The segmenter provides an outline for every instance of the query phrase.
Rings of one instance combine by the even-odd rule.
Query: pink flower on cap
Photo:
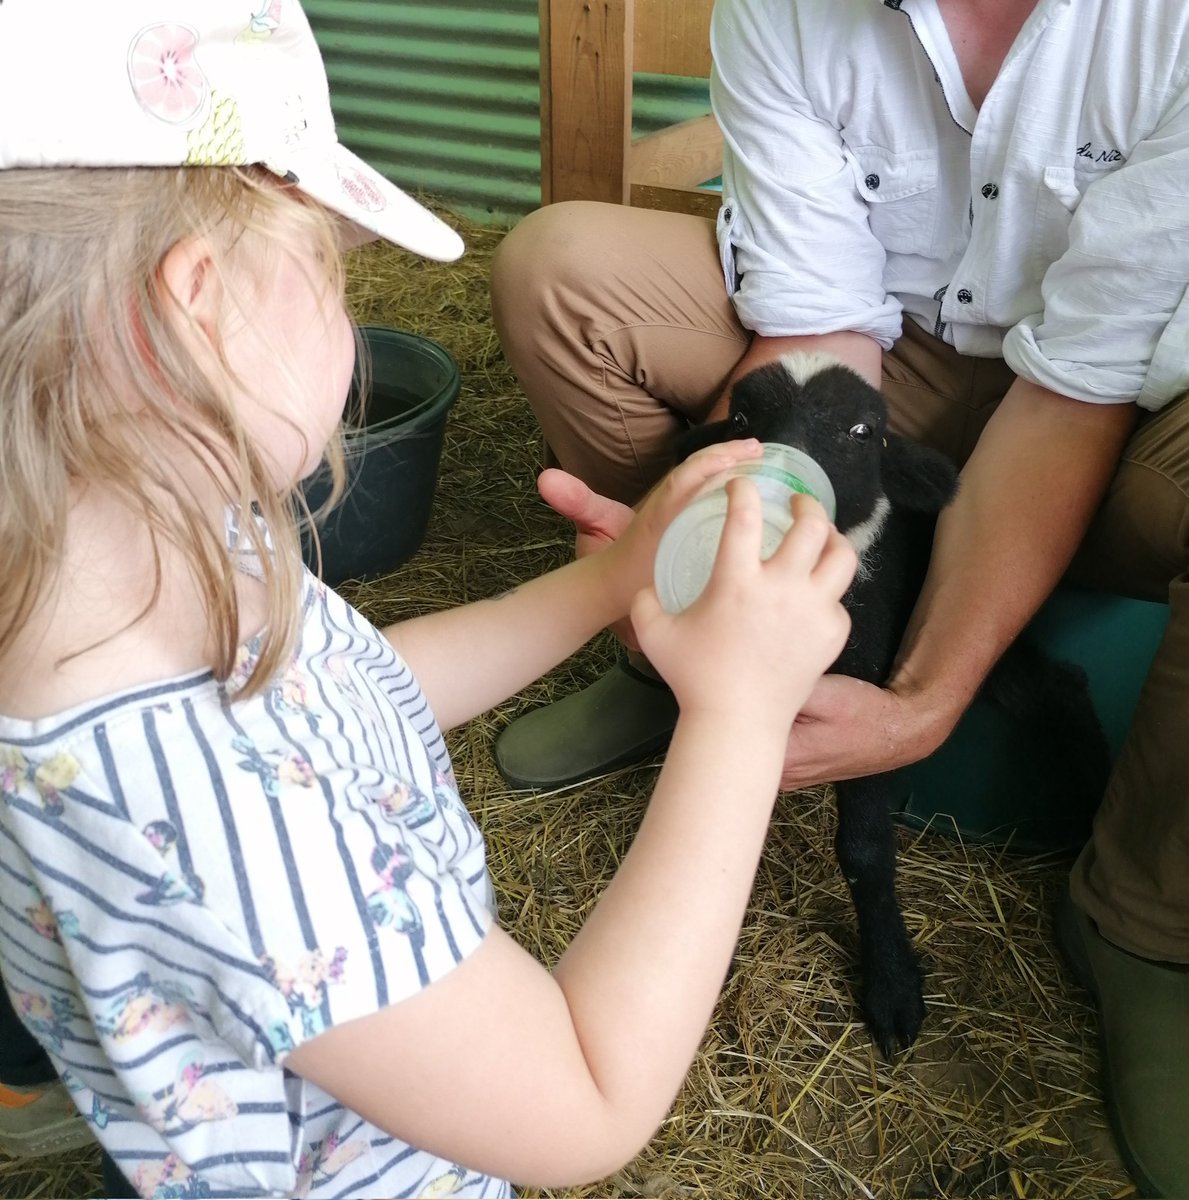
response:
[[[192,56],[198,40],[196,30],[182,24],[162,23],[144,28],[136,35],[129,50],[128,71],[133,90],[141,106],[154,117],[172,124],[184,124],[200,113],[207,96],[207,80]]]

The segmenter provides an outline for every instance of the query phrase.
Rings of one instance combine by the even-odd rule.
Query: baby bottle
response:
[[[709,580],[727,514],[726,481],[739,476],[751,477],[762,500],[763,523],[761,558],[765,560],[773,554],[793,522],[790,507],[791,496],[797,491],[815,496],[833,521],[836,509],[835,495],[829,479],[822,467],[806,453],[781,443],[763,443],[762,459],[741,463],[722,475],[711,489],[698,496],[678,514],[662,536],[655,561],[655,584],[662,607],[671,613],[681,612],[699,596]]]

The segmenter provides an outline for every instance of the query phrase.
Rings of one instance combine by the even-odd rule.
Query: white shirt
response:
[[[727,285],[743,325],[765,335],[863,331],[887,350],[899,336],[903,311],[966,355],[1004,358],[1017,374],[1069,397],[1158,409],[1189,388],[1189,4],[1184,0],[1041,0],[1016,39],[979,111],[974,108],[935,0],[717,0],[712,25],[712,103],[726,140],[719,239]]]

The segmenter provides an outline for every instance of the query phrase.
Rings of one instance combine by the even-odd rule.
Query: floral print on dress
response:
[[[156,907],[165,907],[186,903],[199,904],[204,900],[205,886],[202,880],[196,876],[180,877],[171,871],[166,871],[152,884],[135,896],[136,902]]]
[[[157,1162],[145,1163],[138,1167],[130,1180],[139,1196],[149,1196],[156,1200],[200,1200],[211,1195],[210,1185],[192,1172],[176,1154],[170,1153]]]
[[[342,1141],[337,1133],[332,1133],[324,1139],[310,1144],[299,1159],[296,1195],[305,1196],[314,1186],[321,1187],[357,1158],[367,1152],[368,1147],[362,1140]]]
[[[245,643],[241,643],[236,649],[235,660],[226,685],[227,691],[232,695],[238,692],[246,683],[257,661],[262,642],[259,634],[255,635]]]
[[[207,1068],[197,1050],[182,1059],[174,1083],[147,1096],[136,1098],[136,1109],[142,1119],[163,1136],[176,1137],[200,1124],[231,1119],[238,1113],[238,1105],[217,1083],[206,1077]]]
[[[114,1113],[113,1109],[101,1100],[80,1078],[67,1068],[61,1071],[61,1081],[70,1093],[76,1105],[86,1121],[99,1130],[105,1129]],[[90,1099],[89,1113],[87,1101],[88,1095]]]
[[[139,973],[112,999],[107,1012],[95,1020],[95,1030],[118,1043],[129,1041],[145,1033],[161,1034],[190,1022],[191,1014],[200,1010],[190,990],[183,985],[165,981],[153,981],[147,973]]]
[[[360,692],[355,674],[356,664],[354,659],[344,653],[332,653],[325,658],[324,664],[327,681],[335,686],[338,695],[359,715],[371,718],[372,710]]]
[[[175,869],[166,870],[154,883],[136,895],[136,902],[160,907],[186,903],[201,903],[205,895],[205,885],[202,879],[178,864]],[[142,830],[143,836],[163,859],[169,859],[176,846],[179,835],[175,826],[168,820],[158,819],[146,823]]]
[[[170,821],[161,819],[148,822],[142,830],[144,837],[163,857],[167,856],[178,840],[178,833],[176,828]]]
[[[413,829],[432,821],[437,814],[437,808],[433,798],[407,780],[399,779],[395,785],[378,796],[375,801],[385,821]]]
[[[347,950],[340,946],[329,959],[321,949],[311,950],[301,957],[293,968],[266,955],[262,960],[262,966],[285,998],[291,1011],[301,1019],[304,1035],[313,1037],[327,1029],[323,1009],[329,984],[343,982]]]
[[[308,788],[313,785],[316,775],[307,758],[299,752],[270,751],[266,753],[259,751],[252,740],[244,736],[237,736],[231,743],[234,749],[245,756],[238,764],[242,769],[257,773],[266,794],[273,799],[279,795],[283,785],[289,784]]]
[[[75,998],[63,993],[53,993],[47,996],[39,993],[14,990],[10,993],[14,1009],[24,1023],[42,1043],[47,1045],[56,1054],[61,1054],[65,1044],[71,1037],[74,1023],[83,1019],[76,1007]]]
[[[59,753],[42,762],[28,760],[20,750],[13,746],[0,747],[0,795],[9,800],[28,795],[31,790],[45,814],[58,818],[64,811],[63,793],[73,784],[79,773],[79,763],[68,753]]]
[[[164,22],[142,28],[134,37],[128,52],[128,73],[133,92],[142,109],[155,118],[173,125],[185,125],[197,117],[206,104],[209,90],[206,76],[193,57],[199,34],[191,27],[177,22]]]
[[[420,1190],[419,1200],[431,1200],[431,1198],[445,1198],[455,1195],[466,1179],[468,1174],[466,1169],[458,1165],[454,1165],[447,1171],[433,1179]]]
[[[379,927],[392,927],[398,932],[408,935],[413,946],[418,949],[423,946],[425,935],[420,911],[408,895],[405,886],[406,880],[413,874],[414,868],[407,846],[400,842],[393,845],[379,844],[372,851],[372,865],[380,882],[366,895],[368,911],[375,925]]]
[[[279,681],[273,687],[270,693],[273,705],[282,714],[302,717],[312,733],[318,733],[318,717],[311,702],[311,684],[308,676],[295,665],[291,664]]]
[[[62,945],[62,936],[78,937],[79,923],[77,915],[71,910],[53,911],[48,901],[43,898],[39,904],[27,907],[24,912],[37,935]]]

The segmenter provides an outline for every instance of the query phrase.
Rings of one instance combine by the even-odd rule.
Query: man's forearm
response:
[[[962,475],[958,496],[939,520],[929,575],[917,605],[889,686],[901,696],[912,697],[923,724],[918,733],[928,752],[946,737],[994,664],[1056,586],[1076,550],[1114,474],[1123,447],[1136,421],[1134,404],[1098,405],[1071,400],[1018,379],[985,429]]]

